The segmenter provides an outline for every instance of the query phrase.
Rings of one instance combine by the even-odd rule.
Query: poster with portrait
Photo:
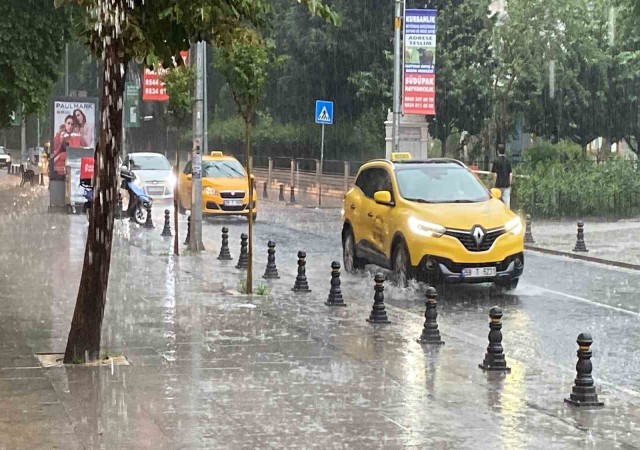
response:
[[[65,166],[68,147],[95,149],[97,136],[96,130],[97,116],[97,98],[68,98],[55,98],[52,103],[52,113],[53,135],[50,150],[50,175],[56,179],[65,179]]]

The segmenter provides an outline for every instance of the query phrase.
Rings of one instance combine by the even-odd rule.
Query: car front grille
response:
[[[220,194],[221,198],[234,199],[243,199],[245,195],[245,191],[221,191]]]
[[[147,186],[146,188],[148,195],[153,196],[160,196],[164,195],[165,190],[165,186]]]
[[[472,235],[472,231],[454,230],[449,229],[444,233],[447,235],[458,239],[468,251],[476,252],[487,251],[492,247],[497,238],[506,233],[503,227],[496,229],[484,231],[484,235],[479,246],[477,243],[474,236]]]

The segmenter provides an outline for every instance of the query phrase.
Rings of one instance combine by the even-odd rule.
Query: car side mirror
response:
[[[495,199],[500,200],[502,196],[501,190],[497,188],[493,188],[489,191],[491,192],[491,197]]]
[[[377,191],[374,195],[374,201],[379,204],[390,206],[394,204],[392,200],[391,193],[388,191]]]
[[[190,180],[192,179],[192,174],[187,174],[186,177],[189,181]]]

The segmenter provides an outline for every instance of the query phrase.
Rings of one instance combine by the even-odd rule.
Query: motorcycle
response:
[[[147,219],[147,215],[149,212],[152,204],[152,200],[138,184],[136,184],[136,175],[131,171],[122,166],[120,173],[122,180],[121,188],[127,191],[129,195],[129,205],[125,214],[130,218],[130,221],[134,221],[140,225],[144,225]]]

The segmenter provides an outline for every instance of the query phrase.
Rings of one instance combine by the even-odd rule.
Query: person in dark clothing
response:
[[[498,158],[494,161],[492,169],[494,180],[494,186],[501,190],[501,198],[505,205],[510,208],[510,195],[512,180],[512,172],[511,163],[507,158],[505,154],[505,146],[502,144],[498,144]]]

